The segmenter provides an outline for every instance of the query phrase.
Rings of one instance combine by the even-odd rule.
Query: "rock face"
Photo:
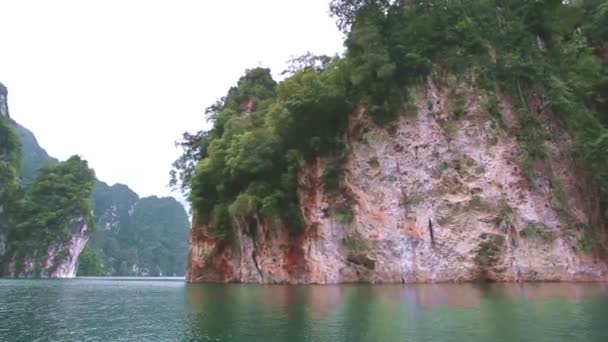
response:
[[[547,158],[533,165],[534,174],[531,178],[524,172],[517,137],[520,128],[508,98],[500,99],[501,121],[493,120],[482,104],[481,95],[476,87],[460,85],[458,90],[467,98],[463,114],[457,119],[448,118],[455,107],[450,95],[451,90],[430,82],[416,92],[417,107],[387,128],[380,128],[367,121],[362,107],[351,116],[347,137],[350,153],[345,164],[345,194],[352,206],[352,221],[337,214],[334,196],[324,191],[322,179],[324,160],[318,157],[299,173],[300,206],[308,228],[300,237],[289,237],[286,227],[276,227],[255,218],[233,222],[237,243],[226,245],[216,243],[204,227],[192,227],[190,239],[190,253],[187,280],[191,282],[217,282],[326,284],[350,282],[390,283],[477,281],[607,281],[607,267],[603,258],[586,248],[590,237],[605,244],[604,223],[601,218],[598,194],[588,176],[572,157],[572,137],[537,103],[541,124],[546,133]]]
[[[70,236],[69,240],[60,244],[54,244],[48,247],[42,258],[23,257],[13,257],[10,261],[3,275],[7,277],[34,277],[57,278],[71,278],[75,277],[78,266],[78,258],[90,237],[90,233],[87,224],[82,219],[75,219],[73,222],[73,232]]]
[[[8,112],[7,97],[7,90],[5,86],[0,82],[0,120],[2,116],[10,117]],[[0,220],[0,258],[3,257],[6,251],[6,238],[2,229],[2,223]],[[4,209],[1,203],[0,204],[0,214]]]
[[[7,93],[8,95],[7,89],[1,82],[0,85],[0,116],[5,116],[10,118],[8,108]]]
[[[76,224],[77,229],[71,236],[70,240],[63,247],[67,253],[63,260],[55,264],[50,270],[49,276],[55,278],[71,278],[75,277],[78,266],[78,258],[85,247],[90,236],[88,226],[84,223],[81,222]],[[50,255],[57,255],[59,249],[52,247],[55,250],[48,254]]]

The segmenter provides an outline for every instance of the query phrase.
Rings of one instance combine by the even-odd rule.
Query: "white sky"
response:
[[[96,1],[74,0],[0,0],[0,81],[9,89],[9,109],[13,118],[34,132],[40,143],[52,156],[64,159],[74,154],[82,155],[96,171],[98,178],[111,184],[118,182],[128,185],[142,196],[171,194],[168,186],[170,165],[179,154],[173,143],[185,131],[196,131],[204,126],[203,110],[224,94],[247,69],[258,66],[271,67],[276,76],[283,69],[288,58],[307,52],[332,55],[343,50],[341,36],[328,14],[328,0],[226,0],[218,1],[198,0],[102,0]]]

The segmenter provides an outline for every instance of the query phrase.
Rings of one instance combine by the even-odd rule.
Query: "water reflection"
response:
[[[584,340],[608,341],[607,329],[608,315],[608,289],[606,284],[495,284],[479,285],[434,284],[429,285],[377,286],[355,285],[333,286],[302,286],[188,285],[187,292],[191,310],[189,338],[195,340],[207,338],[236,341],[399,341],[403,340],[424,341],[464,341],[569,340],[587,335]]]
[[[608,286],[604,284],[531,284],[370,286],[366,285],[313,286],[188,285],[180,281],[79,279],[68,281],[0,280],[0,341],[18,342],[25,341],[266,341],[556,341],[608,341]]]

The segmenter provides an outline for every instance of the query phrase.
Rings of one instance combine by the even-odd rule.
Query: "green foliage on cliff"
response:
[[[88,245],[87,245],[81,253],[79,257],[78,265],[77,276],[102,276],[106,275],[106,270],[103,265],[102,260],[98,253]]]
[[[93,189],[94,173],[88,166],[87,162],[76,155],[66,161],[55,165],[49,165],[42,168],[33,183],[26,189],[24,197],[19,201],[20,208],[15,220],[16,224],[9,232],[8,237],[9,247],[19,255],[36,255],[52,244],[68,240],[76,228],[86,224],[89,230],[94,228],[94,222],[90,200]]]
[[[17,181],[17,175],[20,168],[20,147],[17,135],[8,118],[0,115],[0,235],[4,234],[12,224],[12,216],[14,215],[15,203],[19,194],[19,187]]]
[[[74,232],[87,223],[90,230],[94,227],[90,201],[92,191],[94,175],[92,170],[88,168],[87,162],[75,156],[64,162],[43,167],[36,178],[22,182],[22,176],[31,170],[29,165],[23,168],[21,157],[26,154],[22,153],[23,137],[29,137],[27,131],[5,116],[0,116],[0,243],[2,247],[0,254],[0,276],[4,272],[7,264],[13,261],[18,275],[25,257],[35,263],[33,271],[37,276],[43,271],[38,263],[46,256],[46,252],[51,245],[59,251],[54,257],[54,262],[66,257],[62,244],[68,240]],[[31,145],[30,141],[26,141],[26,147]],[[38,160],[39,156],[28,156]],[[30,134],[34,144],[36,139]],[[26,157],[26,161],[31,161]]]
[[[353,108],[345,93],[345,82],[342,63],[338,60],[324,67],[306,67],[277,86],[273,80],[268,69],[259,68],[248,71],[220,102],[207,110],[208,119],[214,122],[213,130],[186,136],[180,144],[185,150],[184,156],[174,165],[173,184],[182,183],[189,191],[195,219],[198,224],[208,224],[217,239],[229,239],[232,216],[256,216],[270,223],[285,223],[294,234],[305,229],[298,205],[296,191],[297,173],[305,161],[319,154],[330,154],[343,149],[342,135],[348,114]]]
[[[21,156],[19,139],[15,130],[8,118],[0,115],[0,160],[5,171],[8,171],[10,166],[10,172],[13,179],[16,178],[16,173],[20,168],[20,162]],[[3,178],[4,182],[1,184],[6,184],[8,180]]]
[[[385,104],[400,103],[389,90],[397,89],[399,93],[404,94],[403,87],[426,78],[432,68],[437,78],[455,74],[461,81],[476,82],[492,96],[496,92],[510,94],[520,114],[521,133],[520,139],[525,161],[530,164],[544,157],[543,144],[544,138],[536,117],[544,109],[551,108],[563,123],[576,134],[578,145],[577,156],[585,161],[604,191],[608,191],[608,138],[606,124],[608,65],[606,60],[608,11],[605,1],[592,0],[563,2],[558,0],[530,1],[521,0],[509,1],[501,0],[413,1],[334,0],[331,6],[333,14],[347,36],[347,58],[352,64],[351,80],[364,79],[363,88],[369,97],[368,107],[391,108]],[[543,96],[539,108],[529,94]]]
[[[90,197],[92,193],[94,174],[85,161],[78,156],[74,156],[64,162],[43,167],[33,183],[26,187],[22,187],[18,184],[16,171],[12,173],[13,179],[7,179],[14,190],[13,195],[0,197],[0,204],[2,216],[2,238],[5,243],[5,249],[0,257],[0,274],[5,271],[5,267],[9,262],[14,261],[16,274],[20,274],[24,259],[26,258],[34,262],[33,275],[39,275],[42,271],[40,264],[46,256],[47,250],[52,246],[59,251],[51,262],[56,262],[67,256],[63,250],[63,244],[69,240],[74,233],[79,232],[85,223],[88,229],[94,229],[94,223],[91,211]]]
[[[606,95],[608,87],[607,36],[608,10],[605,1],[515,0],[426,0],[400,1],[378,0],[333,0],[329,9],[346,37],[347,52],[343,58],[324,58],[321,67],[314,58],[302,58],[298,68],[290,68],[293,74],[276,86],[267,69],[249,70],[227,96],[206,111],[214,125],[211,130],[185,135],[180,143],[185,153],[174,165],[171,183],[189,192],[194,216],[198,224],[205,225],[220,239],[229,239],[231,218],[235,216],[253,216],[269,222],[280,221],[296,233],[304,229],[296,191],[296,175],[304,163],[317,156],[326,156],[331,161],[324,177],[328,188],[340,190],[341,164],[344,153],[343,137],[348,117],[357,103],[365,106],[367,115],[378,124],[386,124],[408,110],[410,99],[407,89],[432,77],[441,84],[454,87],[454,82],[476,83],[485,91],[490,115],[498,121],[496,95],[501,94],[511,99],[517,110],[521,129],[518,133],[525,168],[533,179],[534,162],[545,157],[544,144],[546,134],[540,125],[539,115],[551,108],[561,123],[577,136],[577,157],[585,163],[604,192],[608,193],[608,140]]]

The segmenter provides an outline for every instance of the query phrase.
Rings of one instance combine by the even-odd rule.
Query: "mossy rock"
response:
[[[480,237],[482,241],[478,244],[477,253],[475,257],[475,262],[479,267],[484,268],[489,268],[497,265],[503,254],[506,245],[506,241],[504,236],[495,234],[487,233],[482,233]]]
[[[556,237],[554,232],[548,231],[541,223],[533,222],[527,225],[524,229],[519,232],[520,236],[525,239],[534,239],[539,238],[545,241],[553,241]]]

